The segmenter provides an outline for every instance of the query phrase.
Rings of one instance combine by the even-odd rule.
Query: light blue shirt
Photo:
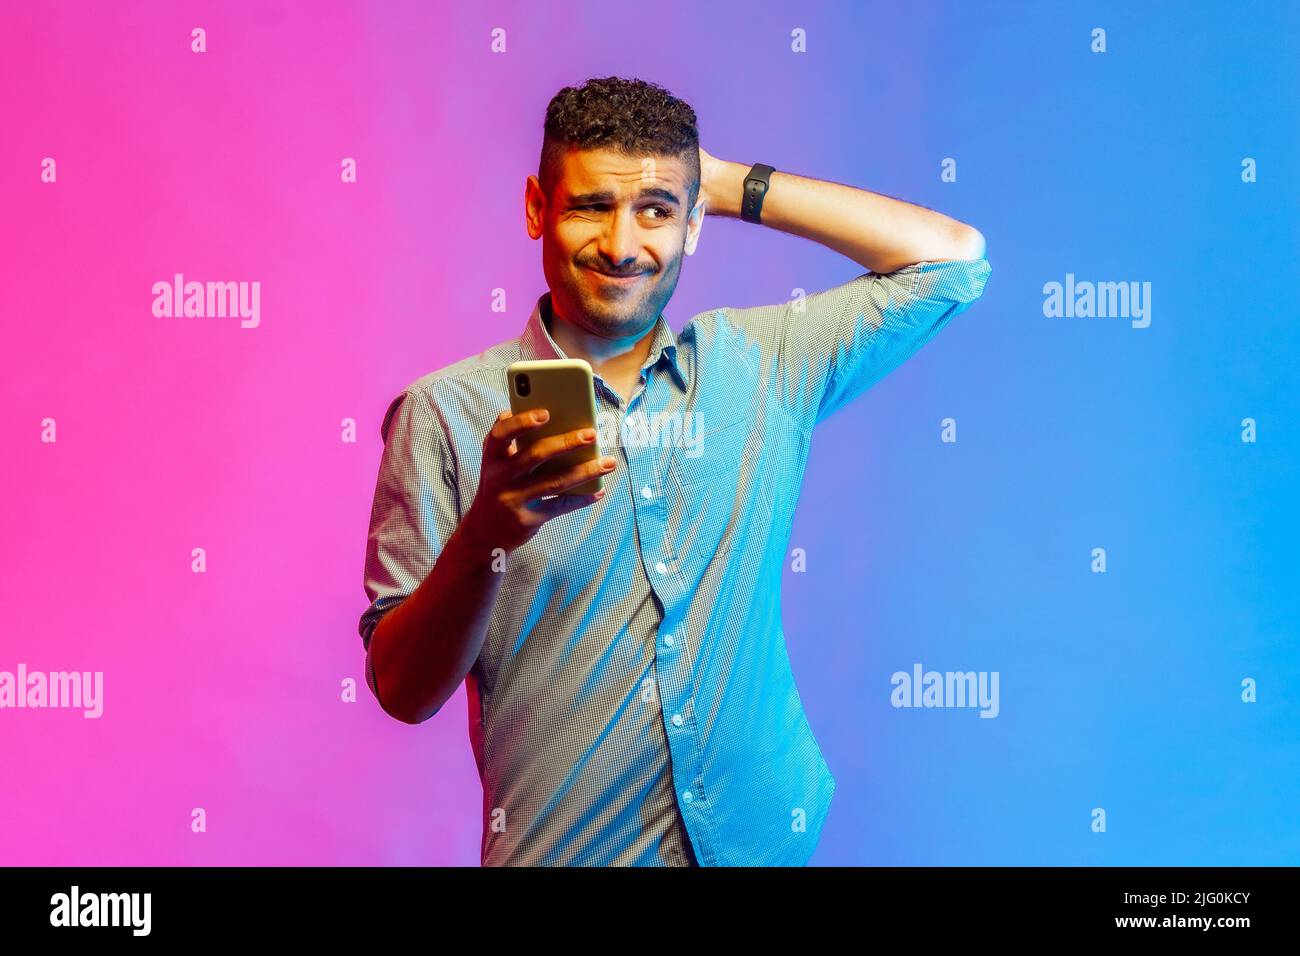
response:
[[[636,393],[627,403],[598,376],[594,379],[603,450],[620,458],[601,502],[551,520],[510,556],[481,652],[466,680],[470,738],[484,791],[481,861],[485,865],[804,865],[815,850],[836,785],[805,714],[789,665],[782,625],[781,580],[814,426],[895,368],[981,295],[991,268],[986,260],[917,263],[888,274],[867,273],[826,291],[776,305],[702,311],[675,337],[661,314]],[[381,429],[384,440],[364,567],[369,606],[358,623],[365,647],[378,619],[422,583],[476,492],[484,436],[509,403],[505,370],[515,360],[566,358],[549,333],[549,292],[539,299],[520,336],[414,381],[391,403]]]

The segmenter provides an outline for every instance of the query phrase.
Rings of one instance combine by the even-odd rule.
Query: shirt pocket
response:
[[[746,456],[750,432],[748,415],[742,415],[722,424],[706,427],[701,434],[682,440],[679,446],[673,448],[669,468],[678,486],[685,490],[698,491],[700,486],[714,485],[720,490],[735,494],[742,462]]]
[[[723,564],[738,546],[760,550],[765,539],[763,528],[770,524],[770,510],[756,466],[762,438],[753,432],[752,419],[745,410],[740,417],[707,429],[693,441],[675,447],[668,466],[670,502],[669,533],[679,554],[684,582],[690,589],[699,586],[709,568]]]

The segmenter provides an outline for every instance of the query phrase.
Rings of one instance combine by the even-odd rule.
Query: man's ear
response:
[[[698,242],[706,212],[707,201],[701,197],[689,215],[684,251],[688,255],[693,255]]]
[[[544,214],[545,197],[539,181],[536,176],[531,175],[527,177],[525,189],[525,221],[526,229],[530,237],[535,240],[542,236],[542,218]]]

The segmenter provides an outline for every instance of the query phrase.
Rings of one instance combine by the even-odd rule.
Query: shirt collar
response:
[[[540,360],[569,358],[554,341],[543,319],[543,309],[549,321],[551,313],[551,293],[548,291],[539,297],[520,337],[520,351],[522,360]],[[641,369],[653,368],[665,357],[679,385],[686,390],[688,382],[685,370],[679,361],[677,339],[662,314],[657,317],[650,352]]]

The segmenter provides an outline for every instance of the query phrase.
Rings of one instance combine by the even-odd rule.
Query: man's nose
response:
[[[618,207],[612,216],[607,219],[607,225],[598,243],[599,250],[611,270],[620,271],[634,266],[639,249],[639,241],[636,231],[633,213],[622,207]]]

